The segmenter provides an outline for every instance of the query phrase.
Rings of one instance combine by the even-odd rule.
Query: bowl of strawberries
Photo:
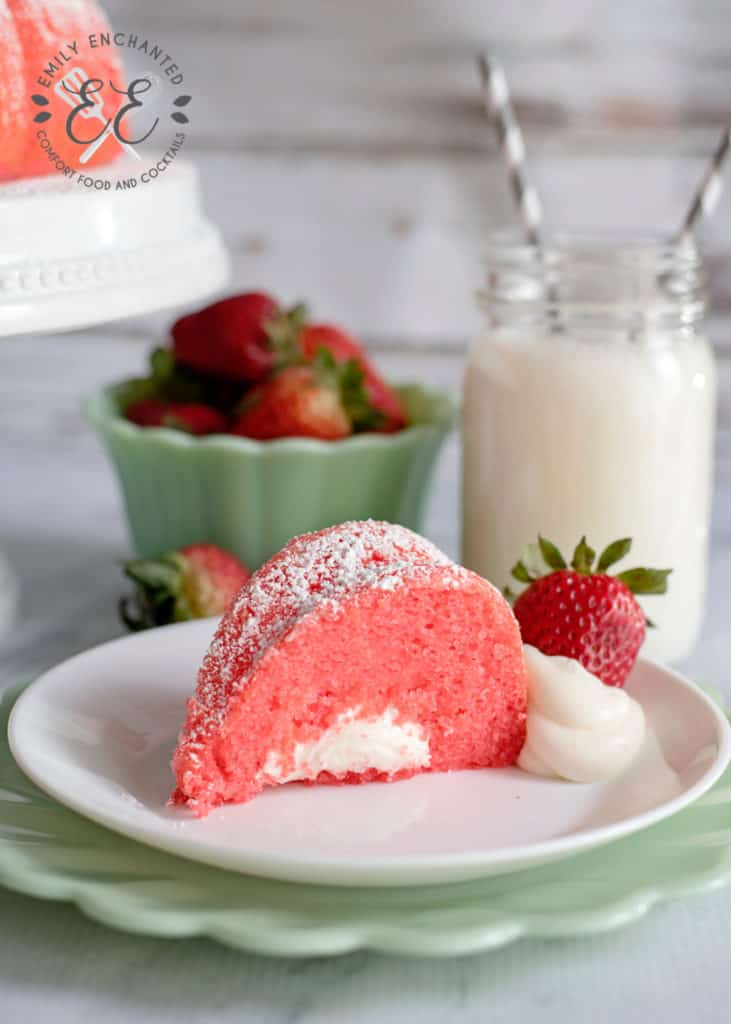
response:
[[[83,408],[109,453],[120,482],[133,543],[141,557],[196,543],[214,543],[236,554],[248,565],[256,568],[294,536],[350,519],[378,518],[420,529],[429,484],[439,450],[455,419],[455,404],[448,394],[413,385],[393,386],[381,375],[360,343],[342,328],[312,321],[301,304],[287,310],[265,293],[254,292],[228,297],[174,322],[169,343],[152,351],[148,375],[113,384],[87,399]]]

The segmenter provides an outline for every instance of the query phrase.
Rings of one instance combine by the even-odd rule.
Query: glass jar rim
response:
[[[547,230],[538,243],[529,241],[520,227],[496,227],[488,233],[483,249],[482,262],[486,264],[501,264],[532,263],[555,266],[580,258],[585,262],[621,264],[650,269],[654,267],[673,267],[677,269],[699,269],[703,262],[693,235],[678,239],[666,233],[620,229],[575,228]]]
[[[569,320],[588,329],[594,325],[629,324],[636,333],[637,325],[689,326],[703,319],[706,308],[705,275],[697,247],[692,237],[678,241],[658,233],[601,230],[569,230],[546,233],[540,244],[528,242],[519,228],[499,229],[490,233],[482,263],[485,276],[484,286],[475,294],[479,305],[489,316],[549,318],[552,324]]]

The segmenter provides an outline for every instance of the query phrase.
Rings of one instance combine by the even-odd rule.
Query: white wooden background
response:
[[[478,320],[472,296],[480,278],[480,252],[487,228],[514,218],[503,167],[484,119],[474,60],[479,49],[489,47],[505,65],[548,217],[553,224],[670,231],[679,222],[721,127],[731,121],[731,3],[717,0],[366,0],[105,0],[115,26],[162,43],[183,69],[192,96],[189,151],[201,168],[206,208],[223,230],[234,260],[234,287],[264,286],[288,300],[306,298],[320,316],[343,321],[379,349],[413,355],[413,377],[426,352],[443,354],[444,376],[458,383],[461,353]],[[715,313],[712,336],[723,365],[719,449],[721,463],[731,462],[731,262],[731,194],[703,233]],[[149,322],[120,324],[114,331],[150,330]],[[152,319],[162,329],[167,317]]]
[[[330,0],[106,0],[115,26],[161,42],[181,65],[193,100],[190,139],[203,173],[208,209],[225,230],[234,255],[237,284],[265,283],[290,297],[306,295],[323,314],[340,317],[373,338],[461,343],[474,323],[470,293],[479,277],[478,255],[486,226],[512,217],[505,176],[483,116],[474,63],[476,51],[488,45],[505,63],[550,220],[563,224],[670,229],[679,222],[703,162],[722,125],[731,119],[731,5],[722,0]],[[731,310],[731,200],[706,232],[717,307]]]

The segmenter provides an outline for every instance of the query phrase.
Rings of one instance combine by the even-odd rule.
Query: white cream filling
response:
[[[341,713],[335,724],[326,730],[316,739],[296,744],[293,752],[294,768],[285,774],[282,767],[282,755],[276,751],[269,751],[261,774],[269,781],[276,783],[315,779],[322,771],[341,776],[347,772],[362,773],[370,768],[391,775],[403,770],[428,766],[430,762],[429,744],[420,725],[412,722],[396,722],[397,710],[389,707],[380,717],[359,718],[360,706]]]
[[[528,675],[527,739],[516,763],[524,770],[536,774],[561,777],[578,782],[595,782],[609,779],[623,772],[639,752],[645,736],[645,717],[641,706],[622,689],[607,686],[574,659],[545,655],[527,644],[524,649]]]

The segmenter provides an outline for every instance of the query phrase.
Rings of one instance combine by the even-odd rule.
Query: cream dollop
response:
[[[536,774],[561,777],[575,782],[595,782],[607,780],[621,773],[637,755],[645,736],[645,717],[641,706],[622,689],[607,686],[574,659],[558,656],[546,656],[536,648],[526,645],[524,649],[528,675],[527,739],[516,763],[524,770]]]

